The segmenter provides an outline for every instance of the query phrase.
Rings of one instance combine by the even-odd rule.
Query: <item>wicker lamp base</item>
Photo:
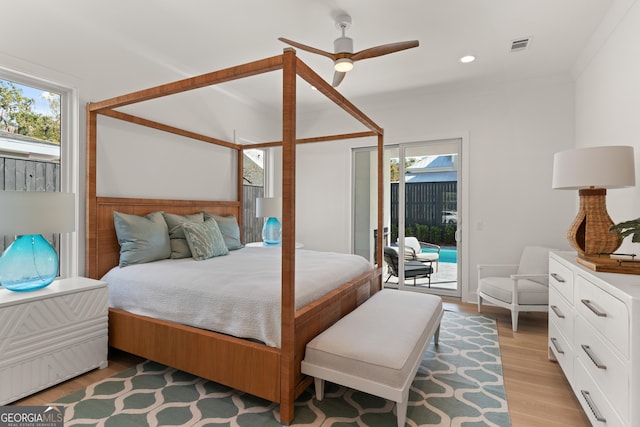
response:
[[[607,212],[606,207],[606,189],[583,189],[579,191],[580,199],[580,208],[577,216],[567,233],[567,238],[571,245],[575,248],[579,255],[586,255],[609,254],[614,252],[620,247],[622,240],[616,232],[609,231],[610,227],[614,224]]]

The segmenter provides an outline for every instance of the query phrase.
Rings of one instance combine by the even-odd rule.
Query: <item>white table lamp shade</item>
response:
[[[46,234],[75,231],[74,198],[74,193],[48,192],[0,191],[0,234]]]
[[[282,202],[280,197],[266,197],[262,198],[256,198],[256,218],[266,218],[273,217],[280,218],[282,210],[281,208]]]
[[[631,187],[635,186],[634,149],[630,146],[602,146],[573,149],[559,152],[554,155],[553,176],[552,189],[565,189],[602,188],[609,189]]]
[[[59,258],[56,251],[41,234],[53,234],[75,230],[74,195],[70,193],[48,192],[28,192],[0,191],[0,234],[9,234],[18,235],[17,239],[7,247],[0,258],[0,285],[7,289],[14,291],[33,291],[47,286],[55,280],[58,275],[59,265]]]

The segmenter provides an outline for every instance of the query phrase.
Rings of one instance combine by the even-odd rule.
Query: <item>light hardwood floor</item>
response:
[[[547,313],[524,313],[520,315],[518,332],[514,333],[511,329],[510,313],[503,309],[483,306],[483,313],[497,320],[505,386],[511,419],[513,427],[522,427],[589,426],[589,422],[575,397],[558,364],[548,360],[547,351]],[[116,350],[109,354],[109,368],[93,371],[14,403],[20,405],[45,405],[73,392],[134,365],[143,359]],[[477,313],[477,305],[462,303],[452,299],[445,299],[445,309],[468,313]]]

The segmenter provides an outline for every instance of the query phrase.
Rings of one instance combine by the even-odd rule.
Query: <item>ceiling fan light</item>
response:
[[[353,68],[353,63],[351,59],[347,58],[341,58],[337,60],[336,60],[334,64],[335,71],[342,72],[347,72],[352,70]]]

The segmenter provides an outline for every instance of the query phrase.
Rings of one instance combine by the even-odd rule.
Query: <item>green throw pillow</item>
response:
[[[228,254],[228,250],[225,244],[224,240],[217,223],[213,218],[209,218],[202,223],[187,222],[182,225],[186,239],[188,245],[194,260],[203,260],[214,257]]]
[[[174,259],[186,258],[191,257],[191,252],[187,243],[183,230],[182,225],[188,222],[202,223],[204,221],[204,217],[202,213],[186,215],[181,215],[163,212],[163,215],[168,227],[171,249],[171,258]]]
[[[167,225],[163,217],[162,212],[153,212],[143,217],[135,215],[114,212],[114,222],[116,233],[120,247],[120,255],[119,266],[122,267],[169,258],[171,250]]]
[[[234,215],[224,216],[203,212],[205,220],[208,218],[213,218],[217,223],[229,251],[243,248],[245,246],[241,243],[240,236],[240,232],[236,217]]]

